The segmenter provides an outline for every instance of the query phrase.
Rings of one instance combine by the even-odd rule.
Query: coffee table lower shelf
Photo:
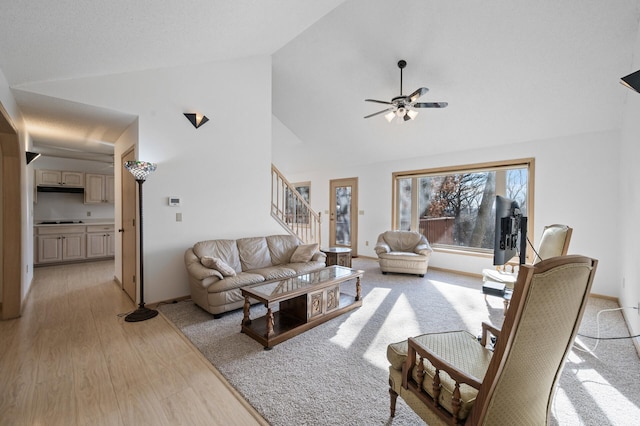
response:
[[[314,327],[356,308],[362,306],[362,300],[354,300],[354,296],[344,294],[340,294],[340,301],[339,306],[335,309],[318,315],[308,320],[300,315],[279,311],[273,312],[273,330],[270,335],[268,332],[268,315],[263,316],[255,319],[251,319],[247,322],[243,322],[241,331],[263,345],[265,349],[270,349],[274,346],[282,342],[298,335]]]

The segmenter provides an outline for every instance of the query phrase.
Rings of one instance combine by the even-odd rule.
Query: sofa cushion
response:
[[[237,245],[235,240],[209,240],[196,243],[193,248],[193,252],[201,259],[206,256],[215,257],[219,258],[237,272],[235,273],[242,271]]]
[[[281,265],[289,263],[293,253],[300,243],[297,237],[290,235],[274,235],[266,237],[267,243],[271,256],[272,265]]]
[[[288,278],[295,275],[296,271],[288,267],[280,266],[271,266],[273,267],[262,268],[249,271],[254,274],[258,274],[263,276],[265,280],[274,280]]]
[[[296,275],[306,273],[324,268],[326,266],[324,261],[318,262],[320,261],[310,261],[303,263],[291,263],[286,266],[294,270]]]
[[[220,258],[208,256],[203,256],[201,259],[201,263],[208,268],[214,269],[218,271],[225,277],[235,276],[236,274],[235,270],[233,269],[223,261]]]
[[[211,293],[225,292],[226,291],[236,289],[253,284],[264,282],[265,278],[261,275],[247,272],[241,272],[232,277],[226,277],[223,279],[216,282],[215,285],[208,286],[208,292]]]
[[[245,238],[236,240],[242,271],[251,271],[257,269],[269,267],[273,266],[271,260],[270,252],[267,245],[267,241],[265,237],[253,237],[251,238]]]
[[[302,263],[310,261],[312,257],[318,249],[318,243],[314,243],[312,244],[308,244],[300,245],[296,248],[291,257],[290,262],[295,263]]]

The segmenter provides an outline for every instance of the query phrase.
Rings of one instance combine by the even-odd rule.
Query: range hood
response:
[[[37,186],[37,192],[60,193],[77,193],[84,194],[84,188],[80,187],[76,187],[54,186]]]

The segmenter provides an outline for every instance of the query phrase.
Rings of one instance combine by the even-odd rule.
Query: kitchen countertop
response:
[[[34,223],[34,227],[45,227],[64,226],[87,225],[114,225],[114,219],[83,219],[79,220],[63,219],[54,219],[48,220],[39,220]],[[41,223],[44,222],[53,222],[54,220],[61,223]]]

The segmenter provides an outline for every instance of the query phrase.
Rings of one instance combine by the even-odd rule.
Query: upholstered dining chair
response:
[[[537,251],[536,251],[533,263],[534,264],[542,260],[558,256],[562,256],[567,254],[572,234],[572,228],[566,225],[558,224],[545,226]],[[513,289],[517,276],[516,264],[509,264],[499,266],[493,269],[489,268],[483,269],[482,273],[484,282],[504,283],[507,289]]]
[[[486,323],[482,324],[482,341],[466,331],[425,334],[388,346],[391,417],[395,415],[396,400],[399,395],[428,425],[453,424],[478,425],[496,425],[547,424],[556,385],[580,324],[597,266],[597,260],[577,255],[569,255],[544,260],[534,265],[524,265],[520,268],[512,302],[501,330]],[[494,351],[486,347],[490,335],[497,336]]]

